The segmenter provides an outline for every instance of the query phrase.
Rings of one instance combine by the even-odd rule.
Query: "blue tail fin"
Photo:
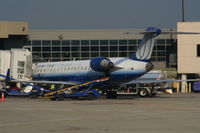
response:
[[[153,27],[148,27],[150,28],[147,28],[145,32],[140,32],[145,35],[143,37],[143,38],[136,53],[132,54],[130,57],[132,59],[147,61],[151,58],[152,53],[155,42],[155,37],[161,33],[161,30]]]

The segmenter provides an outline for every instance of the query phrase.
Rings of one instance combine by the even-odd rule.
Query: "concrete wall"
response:
[[[0,30],[1,28],[0,33],[0,38],[8,38],[10,34],[11,35],[28,35],[29,33],[29,26],[27,22],[23,22],[7,21],[1,21],[0,24]]]
[[[200,57],[197,57],[197,44],[200,44],[200,34],[179,34],[177,36],[178,42],[177,46],[178,52],[178,73],[183,73],[187,74],[194,73],[200,73]],[[178,23],[177,24],[177,31],[182,32],[198,32],[200,33],[200,22],[180,22]]]
[[[130,32],[137,32],[144,31],[144,29],[139,30],[133,29],[103,29],[85,30],[52,30],[48,29],[50,30],[30,30],[30,40],[60,40],[59,37],[59,35],[61,35],[63,40],[103,40],[122,39],[141,39],[142,37],[142,35],[134,34],[125,34],[123,33]],[[169,35],[161,35],[157,37],[157,39],[162,38],[160,39],[171,38],[171,36]],[[163,29],[166,31],[170,31],[170,29]],[[175,34],[174,36],[173,34],[172,38],[176,38]]]

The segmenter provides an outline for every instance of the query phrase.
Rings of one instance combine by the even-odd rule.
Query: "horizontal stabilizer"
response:
[[[169,31],[162,31],[158,34],[200,34],[200,32],[183,32]],[[157,32],[155,31],[144,31],[140,32],[127,32],[123,34],[136,34],[137,35],[142,34],[155,33]]]
[[[160,34],[200,34],[200,32],[177,32],[173,31],[167,32],[164,31]]]

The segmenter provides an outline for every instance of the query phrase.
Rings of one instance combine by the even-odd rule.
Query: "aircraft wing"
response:
[[[59,84],[70,85],[74,85],[81,84],[79,82],[67,81],[68,82],[54,81],[39,81],[35,80],[27,81],[22,81],[16,80],[12,80],[9,82],[23,83],[38,83],[51,84]]]
[[[172,31],[162,31],[162,30],[155,27],[148,27],[147,30],[138,32],[127,32],[123,34],[147,34],[151,33],[164,34],[200,34],[199,32],[186,32]]]
[[[200,34],[199,32],[179,32],[173,31],[165,32],[167,31],[162,31],[162,34]]]
[[[180,32],[170,31],[168,32],[162,31],[161,34],[200,34],[199,32]],[[123,34],[133,34],[137,35],[149,33],[152,33],[152,31],[146,31],[142,32],[127,32]]]
[[[6,80],[5,76],[4,78],[1,78],[0,81],[3,82],[9,82],[18,83],[27,84],[28,85],[30,83],[38,83],[53,84],[57,84],[72,85],[76,85],[81,83],[79,82],[69,81],[63,82],[65,81],[40,81],[34,80],[26,81],[18,80],[11,78],[9,79],[11,80]]]
[[[33,80],[27,81],[29,80],[26,81],[18,80],[11,77],[9,77],[8,73],[9,73],[8,71],[7,75],[0,74],[0,81],[6,82],[10,82],[23,83],[21,84],[25,83],[24,84],[28,83],[26,84],[31,83],[38,83],[53,84],[59,84],[70,85],[74,85],[81,84],[79,82],[69,81],[63,82],[65,81],[45,81],[47,80],[44,81],[40,80],[42,81],[38,80],[39,81],[35,80]]]

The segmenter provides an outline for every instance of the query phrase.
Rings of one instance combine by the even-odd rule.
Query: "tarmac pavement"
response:
[[[53,132],[60,133],[134,133],[200,133],[200,93],[182,94],[181,93],[172,95],[162,94],[154,98],[138,98],[140,97],[124,99],[99,99],[90,101],[84,100],[51,101],[47,99],[12,98],[6,98],[4,102],[0,102],[0,133],[49,133]]]

